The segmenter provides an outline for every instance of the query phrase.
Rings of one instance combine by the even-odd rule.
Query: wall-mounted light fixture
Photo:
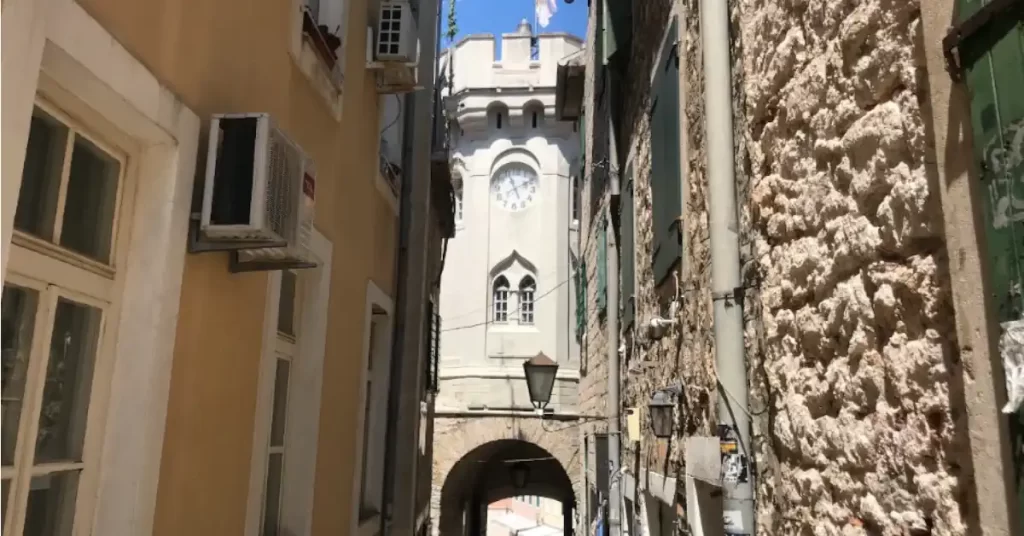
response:
[[[652,432],[656,438],[663,439],[669,438],[673,435],[674,423],[674,410],[678,397],[681,393],[681,386],[673,386],[655,392],[648,404],[649,413],[651,422]]]
[[[510,469],[510,474],[513,485],[516,489],[522,489],[527,485],[529,477],[529,466],[520,461],[512,465]]]
[[[540,353],[523,363],[530,400],[534,407],[538,410],[543,410],[549,403],[559,365],[544,354]]]

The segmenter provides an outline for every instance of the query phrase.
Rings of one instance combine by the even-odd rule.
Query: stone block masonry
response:
[[[976,533],[963,378],[939,192],[929,169],[936,149],[929,145],[921,103],[928,95],[919,2],[888,0],[732,0],[737,185],[745,295],[744,305],[757,473],[758,534],[964,535]],[[698,0],[652,0],[633,3],[633,41],[621,106],[628,157],[621,167],[632,165],[636,200],[636,326],[624,333],[623,405],[645,407],[653,391],[680,382],[684,387],[676,428],[676,437],[715,434],[717,398],[710,277],[701,34]],[[653,244],[649,117],[650,77],[670,15],[678,16],[683,169],[682,259],[673,274],[656,286],[650,261]],[[660,442],[651,437],[645,419],[643,443],[624,445],[623,465],[682,475],[682,441]],[[600,365],[607,351],[589,323],[581,404],[603,392]],[[659,341],[650,341],[638,327],[655,315],[666,316],[671,301],[678,301],[678,325]],[[590,94],[586,106],[597,107]]]

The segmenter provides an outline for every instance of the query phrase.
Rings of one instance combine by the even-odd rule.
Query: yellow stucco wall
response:
[[[348,0],[345,87],[342,122],[336,123],[324,101],[289,56],[291,0],[78,0],[81,5],[205,121],[212,113],[267,112],[314,158],[318,170],[316,227],[333,243],[334,254],[315,494],[313,534],[346,534],[349,524],[360,375],[365,288],[369,277],[389,293],[393,287],[396,216],[374,185],[377,163],[378,113],[373,81],[363,69],[365,54],[366,0]],[[226,253],[187,256],[182,290],[154,535],[243,535],[249,476],[266,283],[266,273],[229,274]]]

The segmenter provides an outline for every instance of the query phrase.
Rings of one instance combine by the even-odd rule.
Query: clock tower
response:
[[[471,35],[454,46],[453,91],[448,107],[453,113],[451,162],[456,194],[456,236],[449,241],[441,286],[440,389],[436,410],[532,412],[521,363],[542,352],[561,365],[549,409],[553,411],[575,411],[579,347],[575,336],[574,285],[578,224],[573,217],[575,200],[573,170],[580,146],[574,123],[554,119],[557,61],[581,50],[581,41],[567,34],[541,34],[532,48],[530,27],[525,22],[513,33],[502,36],[500,53],[491,35]],[[442,58],[442,76],[448,76],[451,49]]]

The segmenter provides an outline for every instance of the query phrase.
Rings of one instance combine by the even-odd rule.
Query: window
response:
[[[503,114],[499,111],[496,116],[496,126],[497,130],[502,128],[502,124]]]
[[[659,284],[667,278],[680,259],[682,253],[681,234],[678,221],[681,214],[681,179],[679,97],[679,81],[678,60],[675,50],[677,24],[674,19],[669,27],[658,65],[652,90],[654,98],[651,108],[651,132],[656,134],[651,137],[651,188],[654,241],[652,256],[652,266],[655,283]]]
[[[519,320],[520,324],[525,324],[530,325],[534,324],[535,300],[536,285],[534,279],[530,276],[525,276],[520,283],[519,294]]]
[[[620,237],[621,242],[619,250],[620,257],[621,299],[622,312],[621,321],[622,326],[627,329],[633,324],[635,315],[634,277],[635,271],[634,220],[634,199],[633,166],[631,162],[624,172],[620,204]]]
[[[504,323],[508,321],[508,310],[509,284],[507,279],[503,276],[499,276],[494,282],[493,287],[493,321],[496,323]]]
[[[535,129],[536,128],[538,127],[538,112],[534,111],[531,114],[531,127]]]
[[[456,177],[453,181],[453,186],[455,201],[455,208],[454,219],[457,226],[463,223],[463,182],[460,177]]]
[[[576,280],[575,284],[576,298],[576,336],[577,342],[582,342],[585,332],[587,317],[587,310],[586,306],[587,292],[586,265],[585,261],[581,259],[578,264],[575,276]]]
[[[286,422],[288,413],[289,389],[293,361],[298,354],[298,344],[295,327],[297,324],[296,311],[301,310],[297,303],[298,291],[298,278],[294,271],[286,270],[281,273],[281,281],[278,303],[277,337],[275,348],[275,379],[273,388],[271,422],[263,500],[261,531],[262,536],[275,536],[280,535],[282,491],[286,457]]]
[[[384,454],[386,437],[386,416],[390,378],[391,304],[390,298],[371,282],[367,288],[367,302],[365,336],[365,359],[362,419],[358,502],[354,503],[356,523],[360,526],[375,523],[382,509],[383,489]]]
[[[95,371],[108,369],[101,364],[112,350],[114,329],[105,329],[117,306],[115,259],[126,244],[118,241],[118,223],[131,219],[126,210],[118,208],[125,186],[126,157],[87,132],[55,107],[41,102],[33,109],[6,279],[2,291],[2,446],[2,516],[5,534],[67,534],[84,529],[75,526],[76,512],[96,490],[80,488],[82,471],[95,468],[95,456],[84,456],[87,440],[101,431],[91,424],[105,408],[93,403]],[[79,524],[88,523],[89,511],[77,516]]]
[[[572,196],[571,200],[572,206],[572,222],[574,225],[578,225],[580,220],[580,183],[578,174],[574,174],[571,179],[572,183]]]
[[[597,280],[596,299],[598,312],[603,315],[606,311],[607,299],[607,255],[608,243],[607,220],[602,217],[598,225],[597,252],[597,264],[596,268],[597,276]]]

